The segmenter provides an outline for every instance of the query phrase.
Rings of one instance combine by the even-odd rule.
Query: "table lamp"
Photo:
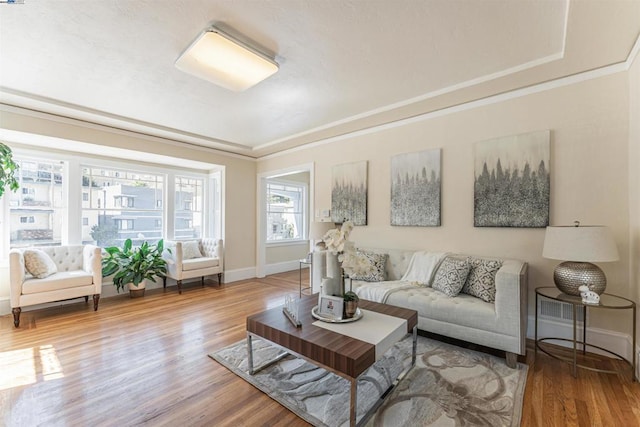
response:
[[[563,260],[554,270],[554,281],[559,290],[566,294],[580,296],[579,286],[585,285],[598,294],[602,294],[606,287],[606,277],[603,271],[592,262],[607,262],[619,260],[617,248],[610,229],[604,226],[581,226],[577,220],[573,226],[548,226],[546,230],[542,257],[550,259]]]
[[[332,222],[311,222],[309,232],[309,239],[313,241],[318,240],[320,241],[316,245],[316,250],[321,251],[326,249],[326,245],[323,240],[324,235],[331,229],[335,228],[335,224]]]

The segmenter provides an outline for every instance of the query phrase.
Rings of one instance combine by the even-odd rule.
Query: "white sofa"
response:
[[[517,355],[526,355],[527,283],[527,263],[510,259],[502,259],[503,263],[495,277],[496,292],[495,303],[486,302],[477,297],[461,293],[454,297],[450,297],[430,287],[413,285],[408,282],[384,296],[384,303],[418,310],[418,329],[425,331],[505,351],[508,365],[514,367],[517,361]],[[387,249],[365,249],[372,252],[388,254],[386,265],[387,281],[399,281],[407,270],[414,251]],[[313,252],[313,276],[314,292],[319,291],[315,287],[326,274],[326,252]],[[353,281],[353,290],[360,294],[364,293],[362,287],[375,286],[380,282],[367,282]],[[463,256],[459,254],[448,254],[457,257]],[[491,258],[476,257],[482,259],[495,259]]]
[[[84,297],[87,302],[89,295],[93,296],[94,311],[98,309],[99,300],[101,292],[102,282],[101,249],[93,245],[72,245],[17,249],[12,249],[9,254],[10,262],[10,304],[12,308],[15,327],[19,327],[21,307],[75,298]],[[42,278],[33,277],[25,270],[25,259],[22,252],[27,249],[37,249],[49,256],[55,265],[57,272]]]
[[[219,239],[203,238],[201,239],[186,241],[165,241],[165,248],[170,249],[163,252],[163,257],[167,262],[167,276],[176,280],[179,293],[182,294],[182,280],[191,278],[200,277],[204,287],[204,276],[217,274],[218,278],[218,284],[221,285],[222,275],[224,271],[224,252],[223,241]],[[163,280],[163,285],[166,289],[166,276]]]

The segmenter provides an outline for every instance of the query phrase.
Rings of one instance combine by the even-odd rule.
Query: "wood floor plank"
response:
[[[291,272],[219,286],[215,280],[208,280],[202,288],[199,283],[185,284],[182,295],[173,287],[148,291],[144,298],[130,299],[126,294],[102,299],[97,313],[81,299],[74,303],[22,313],[20,328],[14,329],[11,315],[0,317],[0,424],[8,427],[45,425],[118,426],[140,425],[159,426],[304,426],[308,424],[255,388],[208,357],[208,353],[246,338],[246,316],[283,304],[285,294],[298,294],[298,270]],[[580,370],[576,379],[572,377],[568,365],[540,353],[534,359],[532,343],[528,343],[528,356],[520,360],[530,366],[524,398],[522,426],[640,426],[640,384],[630,382],[630,375],[609,375]],[[580,361],[593,366],[618,369],[625,365],[597,355],[589,354]]]

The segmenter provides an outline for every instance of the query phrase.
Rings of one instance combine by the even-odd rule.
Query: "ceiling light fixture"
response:
[[[214,27],[212,27],[202,32],[199,36],[182,54],[175,62],[175,66],[182,71],[233,91],[244,91],[272,75],[278,71],[278,64],[266,55]]]

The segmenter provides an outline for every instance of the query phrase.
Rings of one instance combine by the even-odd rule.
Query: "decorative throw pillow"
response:
[[[356,255],[361,256],[369,262],[370,268],[369,267],[370,273],[361,275],[355,274],[349,276],[353,280],[358,280],[370,282],[378,282],[386,280],[386,262],[389,254],[381,254],[365,251],[357,250]]]
[[[182,243],[182,249],[183,259],[187,259],[200,258],[203,256],[199,248],[199,241],[186,241]]]
[[[468,259],[457,259],[448,257],[443,260],[436,273],[432,287],[432,288],[441,292],[450,297],[455,297],[460,292],[464,285],[470,270],[470,265]]]
[[[27,249],[23,251],[26,271],[36,278],[45,278],[57,272],[57,267],[51,258],[43,251],[36,249]]]
[[[495,286],[495,277],[497,272],[501,267],[504,261],[498,260],[490,260],[476,259],[472,258],[470,261],[471,269],[465,284],[462,290],[462,292],[479,298],[486,302],[495,302],[496,287]]]

